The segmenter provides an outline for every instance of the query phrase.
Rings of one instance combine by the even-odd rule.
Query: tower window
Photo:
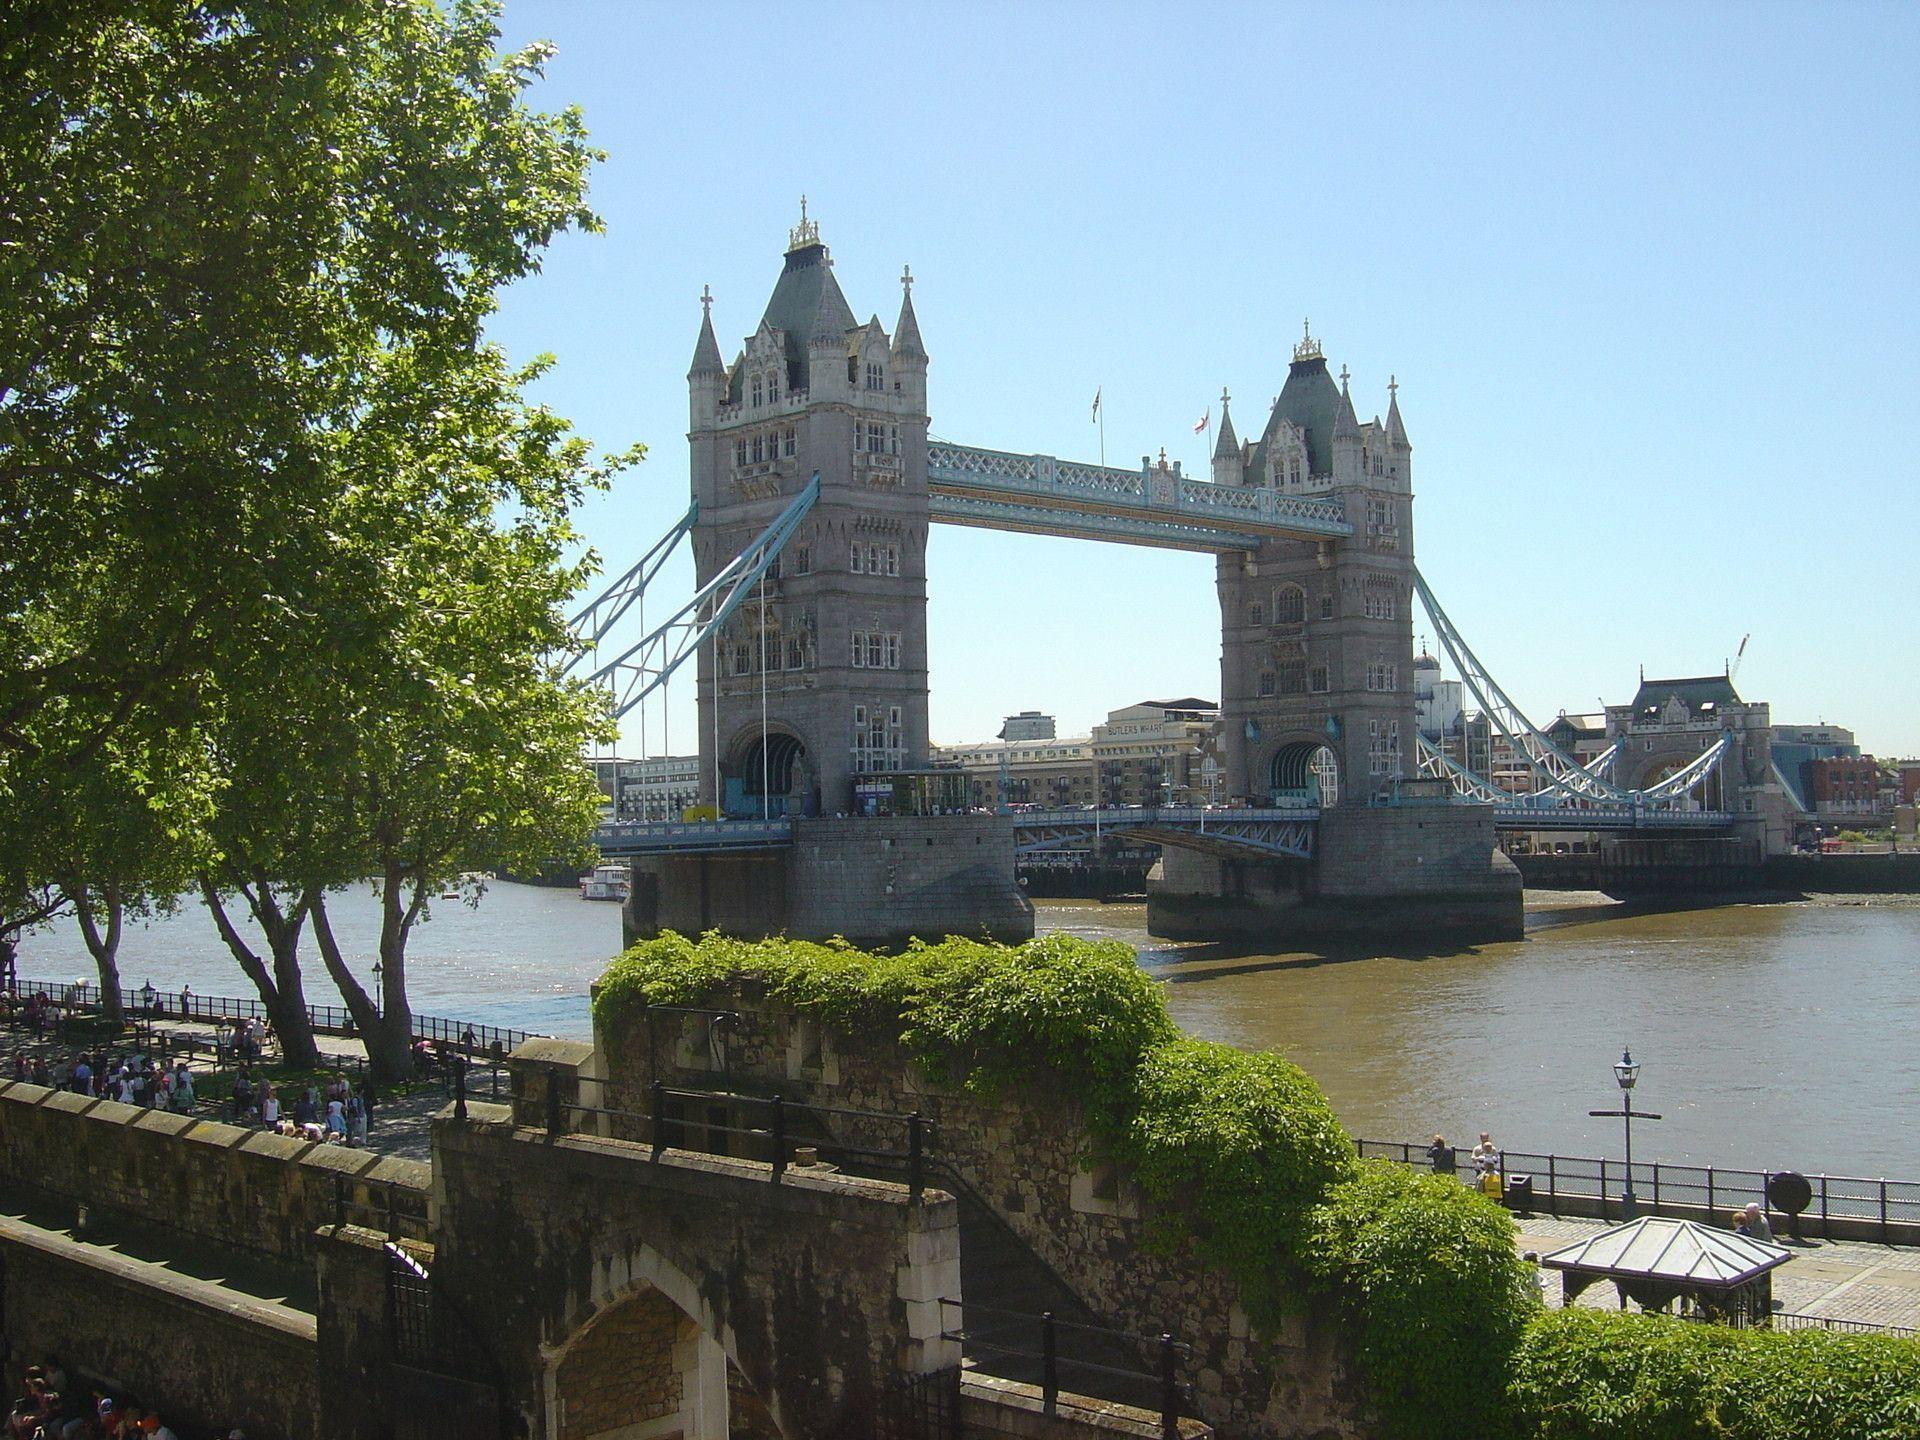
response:
[[[883,389],[883,370],[881,364],[873,361],[868,361],[865,368],[865,389],[872,391],[878,391]]]
[[[735,466],[745,466],[748,462],[748,448],[746,440],[742,438],[735,441]]]
[[[793,573],[797,576],[803,576],[811,573],[811,565],[810,548],[806,546],[800,546],[795,549],[793,561]]]
[[[763,379],[756,375],[751,381],[751,404],[756,407],[763,405]]]
[[[1328,666],[1319,665],[1311,668],[1309,675],[1309,689],[1311,693],[1327,693],[1330,687]]]
[[[1320,618],[1324,620],[1332,619],[1334,615],[1334,596],[1330,593],[1321,595],[1319,610]]]
[[[851,545],[850,566],[851,572],[857,574],[864,573],[864,548],[856,542]]]
[[[789,427],[784,430],[782,437],[782,452],[785,457],[790,458],[795,455],[796,433],[794,427]]]
[[[1265,617],[1264,606],[1257,602],[1249,604],[1247,613],[1248,625],[1259,626],[1265,624]]]
[[[1273,618],[1276,625],[1303,624],[1305,615],[1305,593],[1299,586],[1289,585],[1278,588],[1274,596]]]
[[[1276,693],[1276,674],[1271,671],[1264,671],[1260,674],[1258,688],[1260,697],[1273,697]]]
[[[874,454],[885,453],[886,448],[885,435],[885,427],[878,423],[868,423],[866,427],[867,452]]]
[[[780,396],[780,383],[777,371],[767,375],[767,398],[769,403],[776,402]]]

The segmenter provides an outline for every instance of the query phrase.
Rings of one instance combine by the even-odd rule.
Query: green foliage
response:
[[[1516,1435],[1531,1440],[1753,1440],[1911,1440],[1920,1435],[1920,1343],[1895,1337],[1802,1331],[1775,1333],[1584,1309],[1547,1312],[1530,1323],[1513,1361],[1509,1395]]]
[[[1302,1253],[1308,1210],[1354,1168],[1353,1149],[1321,1090],[1303,1070],[1272,1053],[1240,1051],[1220,1044],[1182,1038],[1160,1044],[1142,1055],[1127,1112],[1114,1117],[1118,1153],[1133,1165],[1140,1187],[1166,1213],[1182,1217],[1200,1241],[1200,1255],[1239,1276],[1249,1313],[1263,1322],[1276,1318],[1281,1303],[1280,1282]]]
[[[1527,1320],[1540,1306],[1532,1269],[1516,1255],[1510,1218],[1501,1207],[1452,1179],[1370,1160],[1336,1185],[1313,1213],[1303,1256],[1310,1271],[1332,1292],[1355,1331],[1357,1352],[1377,1409],[1390,1434],[1412,1437],[1480,1437],[1497,1428],[1509,1362]]]
[[[1094,1103],[1114,1100],[1127,1084],[1141,1053],[1175,1035],[1158,990],[1124,944],[1051,936],[1010,947],[956,937],[932,944],[918,942],[896,955],[874,955],[845,945],[779,940],[743,943],[711,933],[695,942],[672,933],[634,946],[612,964],[594,990],[595,1025],[603,1030],[642,1003],[687,1004],[719,997],[741,980],[760,983],[774,997],[841,1029],[887,1031],[934,1075],[986,1088],[1050,1072],[1077,1085],[1074,1092]]]

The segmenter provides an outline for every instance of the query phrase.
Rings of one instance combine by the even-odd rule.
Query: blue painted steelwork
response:
[[[776,848],[792,843],[794,823],[788,819],[772,820],[644,823],[620,822],[599,825],[593,837],[603,856],[623,856],[662,853],[713,853]]]
[[[1518,802],[1495,806],[1495,822],[1498,829],[1587,831],[1684,829],[1689,830],[1728,829],[1737,817],[1728,811],[1689,811],[1633,806],[1596,806],[1586,809],[1565,805],[1529,806]]]
[[[1023,811],[1012,814],[1016,855],[1031,855],[1053,849],[1084,847],[1106,833],[1124,833],[1133,839],[1237,857],[1311,858],[1319,810],[1312,807],[1206,808],[1198,807],[1150,807],[1116,809]]]
[[[1345,538],[1354,534],[1341,502],[1284,495],[1271,489],[1222,485],[1144,466],[1136,471],[935,441],[928,446],[928,486],[935,499],[935,518],[957,523],[1211,550],[1254,548],[1260,540],[1278,537],[1313,540]],[[1135,528],[1096,525],[1093,517],[1132,521]]]
[[[567,623],[568,633],[577,648],[563,667],[562,673],[569,671],[597,646],[634,604],[644,600],[645,590],[680,543],[691,531],[697,520],[698,505],[696,500],[666,534],[649,549],[636,564],[612,582]]]
[[[819,474],[816,470],[789,504],[748,547],[722,567],[716,575],[662,625],[588,677],[590,683],[604,686],[614,695],[613,715],[624,716],[667,680],[741,604],[787,543],[820,494]]]

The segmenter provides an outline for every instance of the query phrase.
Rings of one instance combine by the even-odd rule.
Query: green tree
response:
[[[497,55],[496,6],[477,0],[186,0],[69,0],[0,20],[0,214],[0,510],[9,521],[0,574],[0,804],[11,809],[40,793],[81,793],[80,776],[113,745],[121,765],[152,777],[140,793],[168,825],[216,806],[200,883],[222,932],[294,1047],[306,1048],[297,948],[307,917],[352,851],[335,811],[347,800],[322,689],[296,677],[322,646],[342,656],[329,684],[378,670],[400,583],[466,540],[500,503],[527,503],[500,475],[532,451],[553,450],[586,477],[557,420],[508,407],[534,435],[494,427],[486,483],[462,484],[473,448],[428,452],[475,396],[516,396],[520,381],[481,340],[498,288],[532,271],[556,231],[598,227],[583,198],[592,151],[575,112],[541,114],[523,102],[544,50]],[[57,878],[63,854],[29,847],[56,831],[8,831],[9,918],[34,912],[11,898]],[[371,460],[407,451],[419,482],[390,505]],[[268,935],[268,959],[256,955],[223,909],[238,895]],[[104,881],[94,872],[75,879],[92,896]]]

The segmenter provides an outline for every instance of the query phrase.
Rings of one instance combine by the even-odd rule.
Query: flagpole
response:
[[[1098,406],[1099,440],[1100,467],[1105,468],[1104,429],[1104,404]]]

